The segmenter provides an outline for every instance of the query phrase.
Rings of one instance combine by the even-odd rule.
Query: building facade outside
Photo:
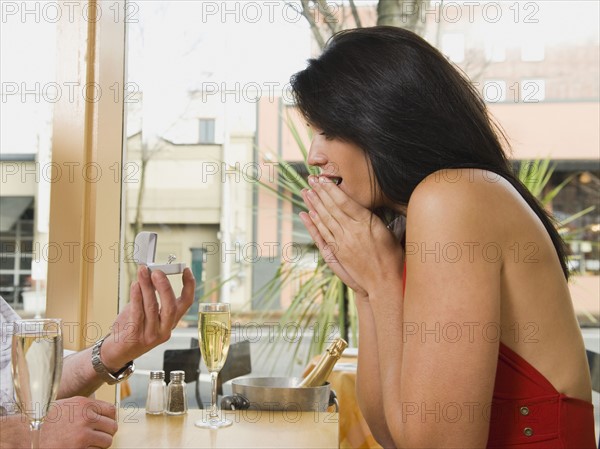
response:
[[[119,255],[122,265],[121,290],[126,292],[131,276],[130,246],[136,229],[157,232],[159,237],[156,259],[165,261],[171,253],[191,267],[202,282],[197,296],[231,302],[237,310],[286,307],[299,284],[290,286],[267,305],[254,296],[275,274],[283,262],[303,265],[308,273],[316,265],[316,251],[297,217],[298,210],[269,192],[258,181],[276,188],[274,176],[281,160],[301,166],[302,155],[286,121],[293,120],[308,146],[309,142],[304,124],[295,111],[289,94],[280,82],[274,91],[253,91],[249,83],[224,83],[218,74],[199,73],[197,85],[180,93],[178,106],[161,119],[162,100],[172,92],[157,79],[130,79],[137,88],[127,103],[127,134],[124,139],[123,192],[123,240]],[[600,168],[598,163],[600,108],[598,28],[570,22],[573,13],[557,19],[560,10],[546,2],[509,3],[489,2],[470,6],[455,2],[444,2],[442,9],[431,7],[422,17],[426,38],[468,74],[487,102],[491,112],[510,138],[513,160],[519,161],[550,157],[557,166],[549,188],[571,175],[575,177],[552,202],[552,210],[560,220],[598,202]],[[20,308],[25,290],[43,290],[44,276],[36,281],[36,271],[45,272],[30,261],[51,259],[57,250],[47,240],[47,193],[56,170],[50,172],[50,133],[44,130],[37,139],[3,142],[0,163],[2,171],[0,293]],[[571,285],[576,306],[592,321],[597,319],[600,213],[598,209],[570,224],[572,268],[580,273]],[[364,6],[360,12],[364,25],[375,24],[374,6]],[[548,32],[558,22],[565,28],[563,33]],[[305,26],[302,39],[311,40],[310,30]],[[179,288],[178,280],[173,276],[174,289]]]

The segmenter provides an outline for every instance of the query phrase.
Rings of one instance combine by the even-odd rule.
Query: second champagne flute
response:
[[[226,303],[201,303],[199,306],[199,313],[198,328],[201,354],[209,372],[211,377],[211,405],[208,416],[204,419],[196,422],[195,425],[204,428],[216,428],[230,426],[232,421],[219,416],[217,408],[217,380],[219,372],[222,368],[226,360],[230,344],[231,325],[230,310],[230,305]]]
[[[48,319],[20,320],[15,322],[15,329],[12,339],[12,368],[13,380],[20,411],[29,418],[31,429],[31,447],[35,449],[39,448],[40,429],[48,411],[49,406],[56,398],[62,371],[63,355],[61,320]]]

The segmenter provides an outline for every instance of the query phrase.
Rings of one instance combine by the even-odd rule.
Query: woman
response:
[[[377,441],[385,447],[519,447],[538,448],[595,447],[591,386],[583,342],[567,287],[568,271],[563,243],[546,212],[513,174],[502,148],[503,136],[490,120],[483,102],[466,79],[434,48],[411,32],[390,26],[344,31],[334,36],[323,54],[291,79],[297,105],[314,132],[308,163],[321,168],[321,175],[308,179],[312,189],[302,192],[310,213],[301,213],[301,218],[331,269],[355,292],[360,334],[357,391],[360,407]],[[384,225],[391,215],[405,218],[405,235],[398,240]]]

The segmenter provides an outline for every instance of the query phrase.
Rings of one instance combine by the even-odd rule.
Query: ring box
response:
[[[182,273],[186,266],[186,263],[167,263],[161,264],[155,263],[155,256],[158,236],[157,233],[144,231],[137,234],[134,244],[133,258],[136,263],[146,265],[151,272],[157,270],[161,271],[167,275]]]

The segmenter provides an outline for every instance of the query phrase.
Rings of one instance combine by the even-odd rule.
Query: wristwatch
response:
[[[131,376],[135,370],[135,366],[133,360],[128,362],[124,367],[115,373],[110,373],[100,358],[101,347],[104,341],[110,334],[109,333],[95,343],[92,349],[92,364],[94,369],[107,384],[112,385],[122,382]]]

